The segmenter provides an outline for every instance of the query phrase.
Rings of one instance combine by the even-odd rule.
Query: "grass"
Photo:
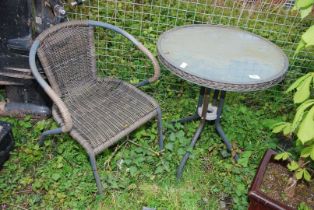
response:
[[[190,150],[189,143],[198,125],[196,122],[172,125],[168,121],[193,113],[197,102],[198,87],[177,78],[163,68],[160,81],[142,89],[155,97],[162,107],[165,132],[165,151],[158,153],[156,123],[152,122],[135,131],[127,138],[97,156],[97,164],[102,182],[106,189],[104,196],[96,195],[96,187],[87,156],[81,147],[66,134],[49,137],[44,146],[40,148],[37,144],[38,137],[41,132],[56,126],[52,119],[35,122],[28,117],[24,119],[0,118],[12,123],[16,146],[0,174],[0,206],[5,209],[141,209],[145,206],[160,209],[247,209],[248,203],[247,192],[263,153],[269,148],[277,148],[277,138],[271,134],[270,126],[275,122],[292,118],[289,114],[293,108],[290,97],[283,93],[287,85],[299,75],[313,65],[313,55],[304,53],[296,58],[291,57],[302,29],[306,27],[306,22],[293,27],[288,25],[295,20],[294,16],[284,16],[284,11],[253,12],[246,9],[239,18],[241,10],[225,9],[233,6],[230,2],[223,5],[214,6],[201,0],[198,5],[187,1],[170,1],[164,0],[159,2],[149,1],[134,2],[126,1],[102,1],[98,6],[96,1],[88,1],[85,6],[72,11],[72,18],[95,19],[115,24],[122,27],[140,39],[151,50],[156,54],[155,43],[160,33],[173,26],[191,23],[205,23],[235,25],[268,38],[283,48],[290,58],[290,72],[287,76],[286,82],[265,91],[244,94],[228,93],[222,120],[222,124],[235,149],[239,152],[240,159],[237,164],[226,154],[224,146],[212,126],[207,125],[184,171],[181,182],[175,180],[176,169],[185,151]],[[150,64],[143,59],[142,55],[121,37],[97,31],[96,36],[99,76],[113,75],[134,83],[151,74]],[[218,0],[218,5],[225,1]],[[149,7],[154,4],[156,8]]]
[[[105,196],[96,195],[96,187],[87,157],[81,147],[67,135],[52,136],[41,149],[36,143],[41,131],[55,126],[55,123],[50,119],[33,123],[30,118],[19,120],[8,118],[1,119],[12,123],[16,143],[16,147],[1,173],[0,180],[0,205],[14,209],[19,208],[51,208],[80,209],[84,208],[95,209],[140,209],[144,206],[162,209],[217,209],[224,205],[234,209],[245,209],[248,203],[246,194],[258,163],[264,151],[268,148],[275,147],[275,140],[267,127],[269,122],[265,118],[265,122],[257,121],[261,115],[269,115],[259,108],[253,108],[242,104],[240,99],[236,102],[238,95],[230,94],[228,98],[224,111],[223,125],[228,136],[233,142],[237,142],[236,146],[241,153],[239,163],[234,163],[231,158],[223,156],[225,148],[212,126],[208,125],[204,131],[187,165],[181,181],[177,182],[175,178],[176,169],[182,156],[188,147],[189,142],[198,124],[194,122],[183,125],[178,124],[174,126],[168,123],[170,116],[165,118],[165,151],[159,156],[156,135],[156,124],[152,123],[139,129],[124,141],[106,151],[97,157],[97,162],[102,182],[106,189]],[[178,104],[186,104],[187,97],[181,95],[178,99]],[[192,112],[193,104],[185,107],[182,113]]]

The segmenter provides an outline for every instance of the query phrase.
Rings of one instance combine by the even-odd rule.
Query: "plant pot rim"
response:
[[[273,162],[273,157],[277,154],[274,150],[270,149],[268,149],[265,153],[261,162],[259,166],[256,174],[254,178],[248,194],[249,199],[251,200],[255,200],[270,208],[274,209],[283,210],[294,210],[294,208],[288,206],[279,201],[275,200],[271,198],[266,194],[262,192],[259,190],[263,180],[263,178],[269,162]]]

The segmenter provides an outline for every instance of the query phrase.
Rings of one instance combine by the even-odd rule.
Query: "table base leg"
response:
[[[187,160],[188,160],[191,153],[190,151],[187,151],[181,161],[179,166],[177,170],[177,174],[176,178],[179,179],[182,177],[183,170],[186,164]],[[202,121],[199,126],[196,132],[193,137],[191,142],[190,147],[194,148],[195,145],[201,134],[203,130],[205,125],[205,121]]]
[[[223,108],[224,102],[225,97],[226,93],[225,91],[220,91],[220,96],[218,100],[219,102],[217,112],[217,117],[215,121],[215,127],[217,132],[222,139],[224,143],[226,146],[228,152],[232,153],[232,146],[230,142],[224,132],[220,123],[221,116]],[[235,156],[233,158],[236,160],[238,160],[238,156],[236,153]],[[218,98],[218,94],[216,97]]]
[[[215,127],[217,132],[223,141],[226,147],[228,152],[232,153],[232,146],[230,142],[226,136],[224,132],[220,123],[215,122]],[[236,159],[236,162],[239,158],[237,154],[236,153],[233,157],[235,161]]]
[[[203,92],[204,96],[204,98],[202,97],[203,104],[201,116],[201,121],[197,130],[192,139],[190,146],[191,148],[195,148],[194,147],[202,132],[204,128],[206,121],[206,116],[209,102],[209,98],[210,90],[206,88],[204,91],[201,89],[201,93]],[[187,151],[182,160],[177,171],[177,179],[180,179],[182,176],[183,170],[190,155],[191,154],[190,151]],[[200,99],[199,101],[199,106],[200,104]]]
[[[198,104],[198,107],[202,107],[202,112],[200,117],[197,112],[193,115],[173,122],[179,122],[183,123],[191,121],[197,119],[201,119],[201,120],[200,124],[193,137],[191,141],[190,147],[193,149],[202,132],[205,126],[206,121],[206,117],[209,101],[210,89],[206,88],[201,88]],[[226,145],[227,151],[231,153],[232,151],[232,146],[225,134],[220,123],[220,120],[223,108],[224,101],[226,93],[227,92],[223,91],[215,90],[213,95],[212,102],[214,106],[217,106],[217,116],[215,120],[215,127],[217,132],[222,139],[225,145]],[[192,153],[188,150],[182,159],[179,166],[177,170],[177,180],[179,180],[182,176],[183,170],[189,157]],[[238,160],[238,154],[233,157],[236,160]]]
[[[199,117],[198,113],[194,113],[196,114],[186,117],[173,121],[170,122],[174,124],[177,123],[184,123],[189,122],[200,119],[200,115]]]

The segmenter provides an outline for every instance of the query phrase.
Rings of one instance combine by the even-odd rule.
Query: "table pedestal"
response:
[[[183,123],[192,121],[200,119],[200,123],[191,141],[190,146],[193,149],[202,132],[207,121],[215,121],[215,126],[216,130],[222,139],[228,151],[230,154],[232,150],[232,146],[225,134],[220,123],[220,120],[222,112],[225,97],[226,93],[225,91],[217,90],[213,90],[214,92],[212,97],[210,101],[210,95],[211,89],[202,87],[200,91],[197,108],[195,114],[191,116],[183,118],[173,122],[174,123]],[[177,171],[177,179],[181,178],[183,170],[190,155],[190,151],[187,151],[182,159]],[[237,161],[238,157],[239,156],[235,155],[234,157]]]

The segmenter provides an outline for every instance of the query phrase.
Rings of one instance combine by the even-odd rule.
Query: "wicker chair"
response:
[[[158,79],[160,72],[158,63],[154,56],[139,42],[132,36],[119,28],[109,24],[95,21],[71,21],[54,26],[48,29],[38,36],[31,47],[29,60],[33,75],[41,86],[52,100],[54,104],[52,113],[54,118],[59,124],[60,128],[46,131],[41,134],[39,143],[42,144],[44,139],[47,135],[68,132],[86,151],[89,157],[99,194],[103,192],[103,188],[97,170],[95,156],[157,115],[159,146],[161,150],[163,147],[161,112],[159,106],[155,100],[132,85],[117,79],[107,78],[97,78],[95,63],[94,28],[97,26],[114,31],[122,35],[128,39],[152,61],[154,68],[154,73],[153,77],[144,81],[140,82],[137,86],[148,84]],[[38,72],[35,61],[36,53],[51,86],[51,88]]]

